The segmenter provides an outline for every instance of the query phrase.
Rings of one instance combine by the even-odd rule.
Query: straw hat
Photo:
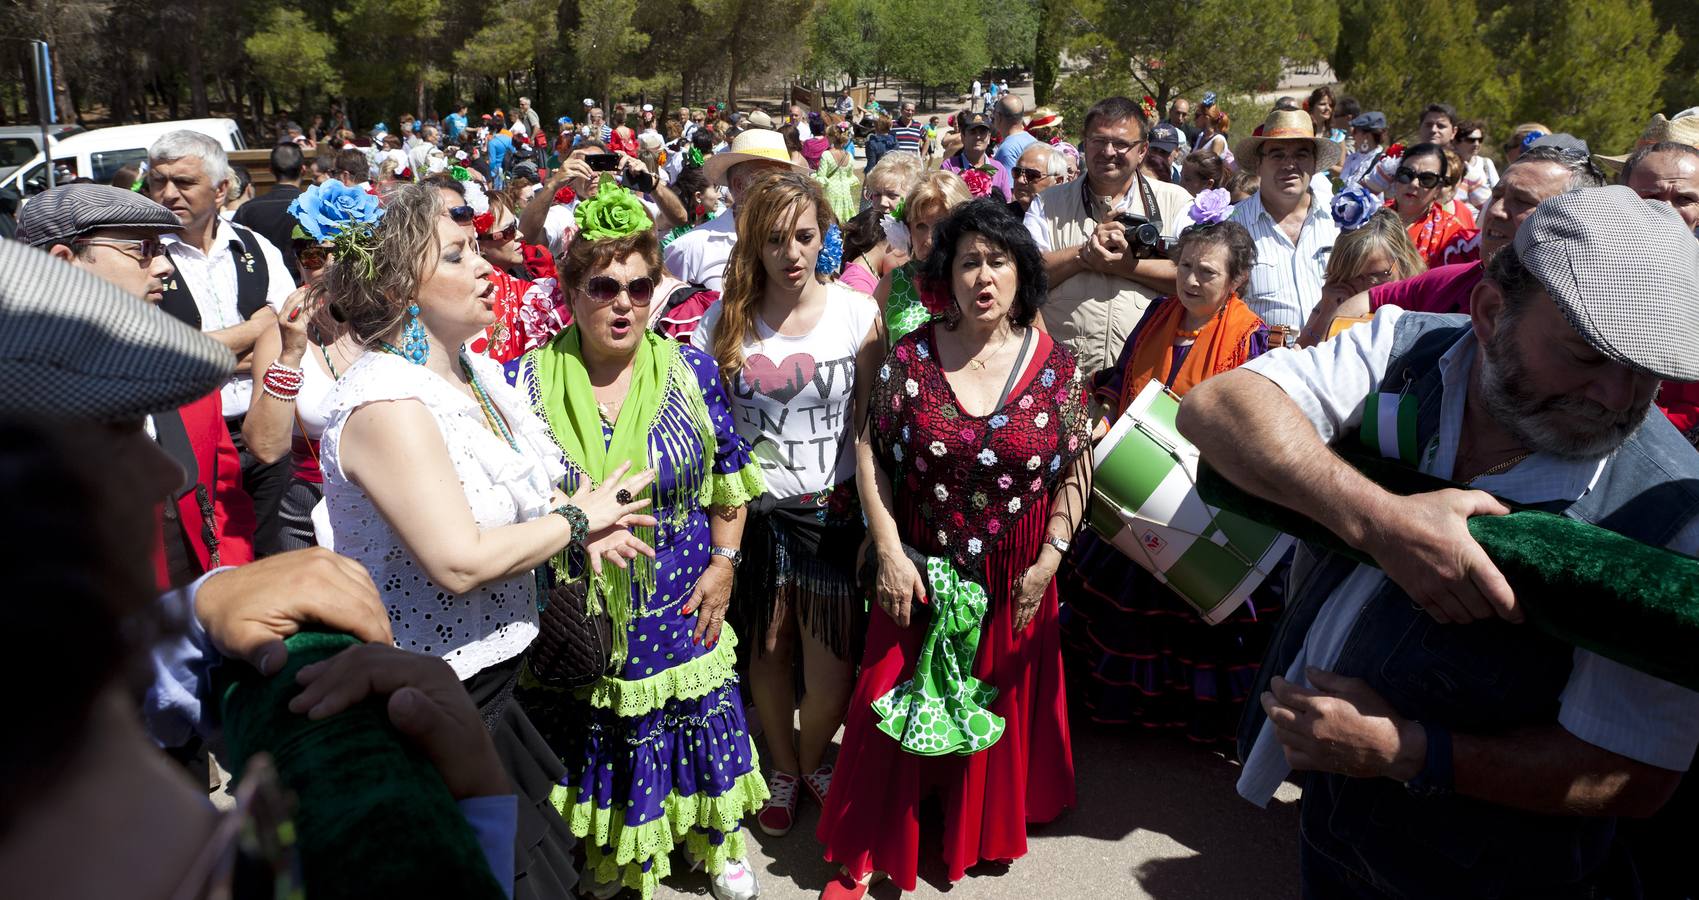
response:
[[[1064,117],[1051,108],[1047,107],[1042,107],[1036,110],[1027,124],[1029,130],[1049,128],[1058,128],[1064,123]]]
[[[1669,119],[1660,113],[1654,114],[1634,147],[1627,153],[1618,156],[1594,155],[1595,162],[1613,171],[1619,170],[1633,152],[1642,147],[1668,141],[1699,147],[1699,115],[1679,115],[1674,119]]]
[[[1277,140],[1307,140],[1313,142],[1318,170],[1329,168],[1338,160],[1340,146],[1325,138],[1316,136],[1313,122],[1308,113],[1300,110],[1274,110],[1268,117],[1250,136],[1240,141],[1234,149],[1235,156],[1242,161],[1253,161],[1259,158],[1259,149],[1263,142]]]
[[[751,128],[738,134],[727,151],[715,155],[708,159],[704,166],[704,174],[710,183],[721,183],[730,168],[742,162],[769,162],[781,164],[806,174],[810,171],[806,167],[793,162],[783,136],[780,132],[759,128]]]

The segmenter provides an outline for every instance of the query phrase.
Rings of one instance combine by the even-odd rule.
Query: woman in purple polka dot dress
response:
[[[758,892],[754,872],[746,863],[740,820],[768,796],[744,717],[734,668],[736,636],[724,622],[742,535],[745,502],[764,488],[758,469],[735,430],[713,359],[646,329],[660,265],[655,233],[647,227],[627,235],[600,237],[583,229],[561,265],[576,324],[523,360],[519,382],[549,426],[567,461],[569,489],[582,477],[599,483],[627,462],[657,471],[650,493],[658,526],[639,530],[657,555],[632,559],[627,569],[604,564],[592,580],[615,622],[617,674],[573,693],[530,687],[525,698],[569,773],[554,794],[554,803],[587,850],[582,889],[604,899],[631,887],[647,898],[671,871],[673,847],[683,843],[690,865],[705,866],[716,898],[751,898]]]

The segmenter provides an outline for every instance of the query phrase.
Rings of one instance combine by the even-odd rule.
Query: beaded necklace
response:
[[[459,357],[461,365],[486,420],[486,424],[492,432],[502,437],[515,452],[521,452],[516,440],[470,364],[463,346]],[[407,360],[406,354],[387,342],[380,342],[380,349]]]

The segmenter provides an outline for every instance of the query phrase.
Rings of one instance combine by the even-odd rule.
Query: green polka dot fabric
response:
[[[873,707],[879,718],[878,728],[899,742],[906,751],[923,756],[968,755],[987,749],[999,740],[1005,729],[1004,719],[987,709],[998,695],[997,689],[970,674],[979,643],[981,624],[989,603],[983,586],[961,576],[947,559],[927,557],[926,571],[931,597],[931,623],[918,656],[913,677],[874,701]]]

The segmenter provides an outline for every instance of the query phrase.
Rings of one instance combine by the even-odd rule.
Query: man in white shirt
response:
[[[1164,254],[1140,250],[1129,243],[1127,225],[1116,218],[1125,213],[1158,223],[1163,238],[1176,237],[1192,197],[1181,187],[1141,176],[1149,125],[1139,105],[1126,97],[1101,100],[1087,113],[1084,125],[1085,177],[1046,189],[1031,201],[1023,221],[1043,254],[1051,290],[1041,313],[1048,332],[1075,353],[1082,371],[1091,374],[1112,365],[1151,299],[1175,292],[1175,265]]]
[[[1337,144],[1315,135],[1309,115],[1300,111],[1275,110],[1253,136],[1241,141],[1235,151],[1240,166],[1253,167],[1259,173],[1259,191],[1236,206],[1231,219],[1248,229],[1256,245],[1256,260],[1243,299],[1271,328],[1271,346],[1279,347],[1294,341],[1321,296],[1328,259],[1338,234],[1325,199],[1316,196],[1311,183],[1318,171],[1330,167],[1338,153]]]
[[[1509,512],[1494,494],[1687,554],[1699,549],[1699,458],[1662,415],[1648,415],[1660,379],[1699,380],[1691,337],[1699,328],[1699,251],[1675,211],[1615,186],[1571,191],[1540,204],[1474,290],[1469,318],[1382,310],[1373,322],[1305,351],[1275,351],[1196,387],[1182,403],[1176,424],[1212,467],[1246,491],[1307,516],[1379,567],[1307,544],[1298,554],[1283,620],[1259,677],[1259,699],[1241,727],[1241,795],[1262,806],[1291,770],[1304,770],[1301,854],[1306,897],[1635,897],[1633,869],[1613,844],[1616,816],[1649,816],[1670,797],[1699,744],[1699,694],[1558,639],[1525,621],[1543,597],[1517,595],[1467,527],[1468,517]],[[1336,455],[1331,446],[1358,443],[1469,489],[1392,494]],[[1607,647],[1613,623],[1601,620],[1596,637]]]
[[[759,176],[770,171],[790,169],[807,175],[807,168],[792,163],[782,135],[768,129],[752,128],[739,133],[728,151],[716,154],[705,162],[704,175],[712,183],[728,186],[732,199],[731,214],[718,216],[686,233],[668,245],[664,253],[667,270],[687,283],[698,284],[716,292],[722,289],[723,273],[737,239],[736,222],[740,200]]]
[[[160,308],[225,345],[237,358],[237,371],[221,393],[223,411],[242,458],[244,488],[254,497],[256,513],[256,552],[262,555],[279,549],[277,505],[291,475],[288,460],[264,465],[248,452],[241,437],[241,423],[251,400],[254,379],[248,368],[254,344],[262,333],[277,326],[276,314],[295,287],[279,250],[252,230],[225,221],[217,215],[227,190],[228,164],[225,150],[209,136],[183,129],[165,134],[150,148],[146,187],[150,197],[176,214],[185,226],[182,233],[161,236],[176,271],[166,284]]]

